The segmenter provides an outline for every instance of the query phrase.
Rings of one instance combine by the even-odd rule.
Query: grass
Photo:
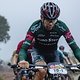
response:
[[[0,76],[0,80],[3,80],[2,76],[1,78]]]

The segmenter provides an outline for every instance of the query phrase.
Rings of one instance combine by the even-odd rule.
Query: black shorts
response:
[[[46,63],[53,62],[60,62],[59,53],[57,50],[48,52],[48,53],[44,51],[40,51],[34,48],[33,47],[31,54],[32,58],[32,62],[35,63],[38,61],[44,60]]]

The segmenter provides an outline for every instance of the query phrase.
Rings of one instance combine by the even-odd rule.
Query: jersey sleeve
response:
[[[66,40],[68,44],[72,50],[76,58],[80,61],[80,50],[75,41],[69,29],[66,25],[66,24],[62,22],[62,27],[63,25],[62,30],[62,32],[64,37]]]
[[[19,61],[23,60],[27,60],[26,59],[27,55],[26,57],[26,52],[31,44],[34,38],[34,35],[36,31],[38,23],[37,25],[37,22],[34,22],[29,29],[27,33],[25,38],[25,42],[23,42],[23,44],[20,50],[19,55]]]
[[[32,34],[34,34],[31,30],[31,28],[30,28],[27,33],[25,39],[25,40],[22,45],[19,53],[19,61],[24,60],[26,60],[27,56],[26,54],[27,54],[28,47],[30,46],[32,41],[34,37],[34,35]]]
[[[23,43],[25,40],[23,40],[18,43],[16,51],[17,53],[18,54],[21,48]]]

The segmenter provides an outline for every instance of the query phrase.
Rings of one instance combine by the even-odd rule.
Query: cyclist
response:
[[[47,65],[45,64],[51,62],[55,61],[57,62],[61,61],[59,59],[57,48],[57,45],[59,40],[62,35],[63,35],[71,49],[72,49],[76,58],[80,61],[80,50],[75,41],[74,40],[73,36],[72,36],[70,31],[66,25],[65,23],[60,20],[58,20],[59,15],[60,13],[60,9],[55,3],[51,2],[48,2],[44,3],[41,7],[41,19],[34,22],[33,23],[30,27],[27,33],[25,42],[23,44],[20,50],[19,55],[19,61],[18,65],[21,67],[25,66],[26,64],[27,61],[28,64],[28,61],[25,60],[27,59],[26,52],[25,52],[28,48],[34,38],[35,38],[35,42],[33,47],[31,55],[32,55],[32,60],[34,64],[38,64],[40,65],[42,64]],[[44,69],[40,69],[35,76],[34,80],[43,80],[44,76],[45,78],[46,70]],[[25,64],[23,64],[24,62]],[[29,64],[28,65],[29,67]]]
[[[17,65],[18,63],[18,56],[20,49],[22,45],[25,40],[22,40],[18,43],[17,48],[17,49],[13,51],[12,58],[11,56],[11,61],[12,65]],[[25,54],[29,57],[27,59],[29,63],[33,63],[32,62],[31,54],[27,54],[29,55]],[[28,51],[26,51],[26,53],[30,53],[34,42],[31,42],[33,43],[29,46]],[[13,68],[13,71],[16,76],[17,73],[17,68]]]
[[[25,40],[22,40],[18,43],[17,48],[17,49],[13,51],[13,52],[11,60],[12,64],[15,65],[18,63],[18,55],[22,45]],[[29,47],[27,52],[26,50],[26,54],[28,52],[29,54],[31,50],[34,42],[34,40],[30,46]],[[31,55],[30,54],[27,55],[28,57],[27,61],[28,60],[31,64],[32,62]]]
[[[67,64],[72,64],[72,62],[68,54],[69,53],[64,51],[65,47],[62,45],[58,47],[60,48],[59,49],[62,53],[64,60]]]
[[[15,65],[18,63],[18,55],[22,45],[25,40],[22,40],[18,43],[17,48],[17,49],[13,51],[13,53],[11,59],[12,64]],[[27,52],[30,53],[31,53],[33,45],[34,45],[34,40],[29,47],[28,50],[26,53],[27,55]],[[63,63],[63,57],[61,52],[59,50],[58,54],[59,53],[60,62]],[[32,63],[32,61],[31,54],[28,54],[27,57],[28,55],[28,59],[26,59],[30,62],[28,63]]]

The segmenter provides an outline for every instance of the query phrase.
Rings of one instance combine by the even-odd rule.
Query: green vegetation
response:
[[[2,76],[1,78],[0,76],[0,80],[3,80]]]
[[[10,28],[9,24],[8,23],[6,18],[2,16],[0,16],[0,42],[2,42],[6,43],[10,38],[10,36],[8,32]]]

